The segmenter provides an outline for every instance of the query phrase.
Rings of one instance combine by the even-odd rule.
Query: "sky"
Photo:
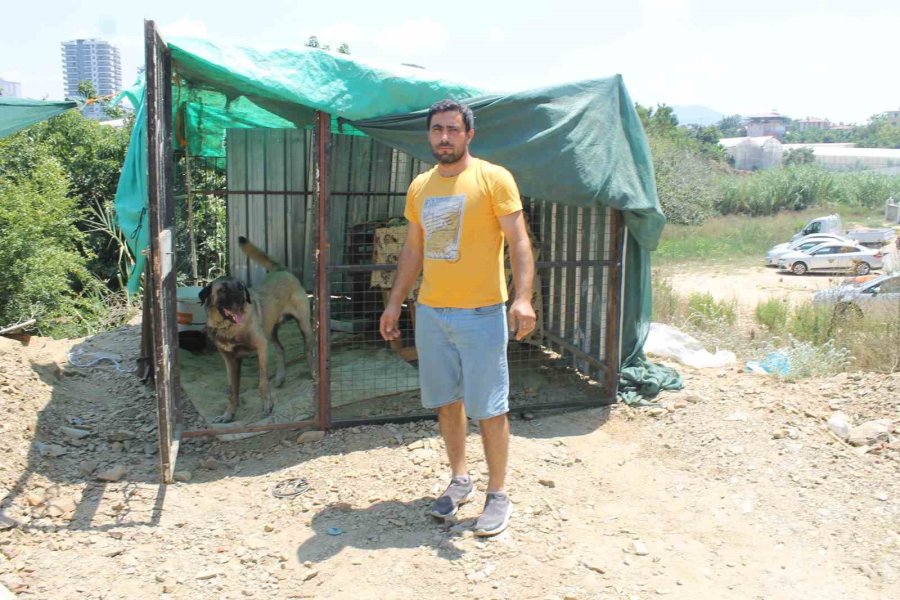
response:
[[[300,47],[313,35],[333,48],[347,42],[352,55],[385,64],[414,63],[447,77],[497,92],[518,91],[544,85],[621,74],[632,99],[643,104],[701,105],[726,114],[751,115],[775,110],[792,118],[817,117],[848,123],[865,123],[871,115],[900,108],[900,44],[900,13],[895,0],[818,1],[812,0],[760,0],[740,3],[717,0],[642,0],[613,3],[605,0],[564,0],[509,3],[489,0],[438,3],[356,0],[307,3],[284,0],[256,0],[252,2],[172,1],[44,0],[40,2],[9,2],[0,19],[0,78],[21,82],[23,97],[63,99],[61,41],[94,37],[114,43],[121,51],[124,86],[132,83],[143,60],[143,19],[154,19],[163,36],[205,37],[221,45],[242,45],[265,49]]]

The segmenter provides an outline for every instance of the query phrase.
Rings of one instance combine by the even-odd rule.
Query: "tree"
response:
[[[671,139],[651,137],[650,144],[654,167],[658,196],[663,211],[670,223],[693,225],[701,223],[715,212],[715,207],[722,195],[718,182],[718,175],[710,162],[688,148]]]
[[[647,133],[653,161],[658,196],[664,213],[670,222],[682,224],[700,224],[713,213],[721,195],[718,179],[719,173],[725,160],[724,150],[718,143],[721,134],[717,127],[680,127],[672,108],[663,104],[657,105],[656,109],[636,104],[635,108]]]
[[[743,117],[738,114],[733,114],[735,115],[726,116],[716,124],[723,137],[746,137],[746,129],[743,125]]]
[[[645,107],[636,102],[635,107],[647,135],[653,137],[671,138],[678,137],[678,121],[672,108],[664,104],[658,104],[655,110],[651,107]]]
[[[67,183],[67,196],[73,199],[79,214],[92,214],[98,210],[111,214],[117,184],[130,136],[130,127],[115,128],[102,125],[76,111],[68,111],[47,121],[32,126],[15,135],[0,141],[0,178],[6,177],[24,180],[40,171],[42,162],[49,157],[62,169]],[[116,285],[118,273],[118,244],[105,232],[91,231],[87,235],[77,238],[76,242],[89,260],[88,266],[91,271],[104,279],[112,286]],[[83,232],[95,229],[80,218],[77,222]]]
[[[78,94],[82,97],[86,99],[93,99],[97,98],[97,92],[95,86],[91,80],[83,80],[79,82],[77,88]]]
[[[645,107],[636,103],[635,108],[640,118],[645,131],[651,140],[669,140],[676,146],[694,154],[716,161],[722,162],[726,160],[724,149],[718,143],[721,134],[715,126],[701,127],[694,126],[682,127],[678,125],[678,121],[672,108],[664,104],[657,105],[656,109]]]
[[[0,147],[0,200],[0,262],[3,266],[3,275],[0,279],[0,326],[36,318],[38,331],[43,334],[75,335],[82,333],[86,318],[96,319],[104,304],[89,300],[100,295],[99,286],[87,269],[88,256],[83,251],[84,234],[75,225],[81,216],[76,199],[67,195],[67,183],[64,170],[44,146],[37,146],[30,151],[31,170],[21,170],[25,162],[6,163],[7,147]]]
[[[702,127],[700,126],[690,126],[686,128],[686,137],[696,143],[696,147],[700,154],[710,159],[721,162],[725,162],[727,160],[724,148],[719,144],[719,140],[724,137],[716,125]]]
[[[795,165],[813,164],[815,161],[815,154],[813,148],[807,147],[799,148],[790,149],[783,154],[782,163],[784,167]]]
[[[858,142],[861,147],[900,148],[900,126],[893,124],[886,113],[882,113],[871,116],[867,125],[863,127],[857,128]]]
[[[322,44],[319,40],[317,36],[310,36],[305,46],[308,47],[320,49],[326,51],[331,51],[331,44]],[[350,46],[345,42],[340,44],[337,50],[337,53],[348,55],[350,54]]]

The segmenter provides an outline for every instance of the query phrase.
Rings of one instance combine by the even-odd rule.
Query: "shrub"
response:
[[[714,213],[720,194],[717,172],[708,160],[671,140],[651,137],[650,142],[656,179],[657,191],[662,209],[669,222],[679,224],[699,224]]]
[[[817,344],[809,341],[799,340],[789,336],[787,345],[776,349],[773,345],[769,347],[769,351],[779,353],[785,357],[788,368],[786,372],[777,374],[778,376],[787,380],[796,380],[814,377],[824,377],[833,375],[843,371],[852,363],[853,359],[849,351],[845,348],[836,346],[834,340],[829,340],[821,344]]]
[[[835,310],[828,307],[817,307],[808,302],[795,306],[786,327],[789,334],[801,341],[806,341],[817,344],[822,344],[832,338],[836,322]]]
[[[95,288],[96,284],[86,267],[89,257],[78,251],[85,235],[75,226],[80,214],[74,198],[68,197],[66,179],[56,160],[46,156],[38,159],[32,176],[20,177],[16,180],[0,179],[0,257],[4,275],[0,280],[0,324],[13,324],[33,318],[37,319],[39,332],[49,333],[57,329],[61,322],[77,320],[93,312],[76,294]]]
[[[678,295],[674,290],[669,280],[655,277],[654,276],[652,288],[653,294],[652,298],[653,306],[653,321],[668,324],[673,324],[676,320],[678,316],[680,308],[680,300]]]
[[[788,306],[784,301],[772,298],[758,303],[755,310],[756,321],[768,329],[771,333],[778,333],[784,330],[788,317]]]
[[[716,301],[709,292],[694,292],[689,295],[687,303],[688,313],[688,320],[695,325],[702,327],[706,324],[710,324],[717,321],[721,321],[728,325],[733,325],[736,320],[736,302]]]

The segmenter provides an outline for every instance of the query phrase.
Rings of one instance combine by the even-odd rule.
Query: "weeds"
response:
[[[729,326],[735,325],[737,310],[736,301],[727,302],[715,300],[709,292],[700,293],[696,292],[690,294],[687,301],[688,322],[702,329],[709,329],[713,324],[722,323]]]
[[[788,320],[788,305],[783,301],[775,298],[758,303],[755,310],[755,317],[757,322],[765,327],[770,332],[774,334],[778,334],[784,331]]]
[[[817,344],[809,341],[799,340],[789,335],[786,344],[777,346],[774,342],[769,342],[767,355],[777,354],[783,356],[787,371],[774,375],[789,381],[794,381],[814,377],[825,377],[845,371],[855,360],[847,348],[837,346],[833,340],[829,340],[821,344]]]
[[[832,375],[850,368],[880,372],[894,372],[900,370],[900,307],[896,316],[884,319],[829,307],[819,307],[807,302],[791,306],[782,300],[772,299],[757,304],[754,312],[755,322],[762,326],[759,330],[748,331],[737,326],[737,307],[735,303],[717,301],[708,293],[681,295],[676,293],[667,279],[656,279],[654,283],[654,320],[677,327],[702,342],[708,350],[726,349],[736,353],[741,361],[760,360],[776,352],[783,357],[790,369],[782,377],[789,380]]]

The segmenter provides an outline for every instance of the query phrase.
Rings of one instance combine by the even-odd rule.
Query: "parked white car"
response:
[[[817,306],[829,306],[852,311],[858,314],[879,319],[897,319],[900,315],[900,274],[877,277],[866,281],[847,284],[831,289],[818,292],[814,295],[813,304]]]
[[[883,256],[880,251],[866,248],[858,244],[850,244],[842,242],[825,242],[805,251],[793,251],[786,254],[781,257],[778,264],[780,269],[788,270],[797,275],[803,275],[810,272],[836,272],[847,271],[860,275],[865,275],[874,269],[880,269],[883,265]]]
[[[798,250],[803,251],[808,250],[821,243],[830,241],[843,242],[849,244],[856,243],[844,236],[837,234],[813,234],[798,239],[794,241],[782,243],[775,246],[767,253],[766,262],[766,266],[777,267],[779,259],[784,255],[792,251]]]

